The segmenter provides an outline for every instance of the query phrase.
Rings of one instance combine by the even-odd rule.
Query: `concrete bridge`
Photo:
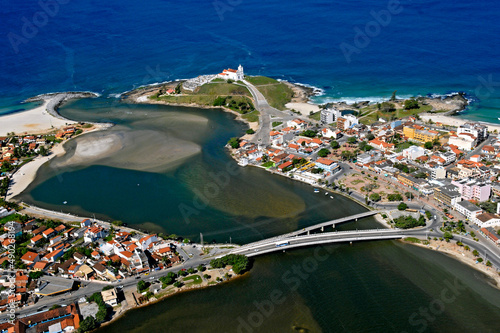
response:
[[[245,245],[231,251],[234,254],[242,254],[249,257],[284,250],[301,247],[342,242],[400,239],[411,236],[425,236],[425,230],[411,230],[377,229],[371,230],[343,231],[332,232],[328,232],[306,235],[299,235],[292,237],[284,237],[277,241],[275,238]]]

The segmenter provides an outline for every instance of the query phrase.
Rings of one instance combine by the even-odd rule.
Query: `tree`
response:
[[[428,211],[425,211],[425,216],[426,214],[427,219],[431,219],[432,215],[432,213]]]
[[[301,133],[302,136],[311,137],[311,138],[316,136],[317,132],[313,130],[306,130]]]
[[[409,207],[403,202],[402,202],[398,205],[397,209],[398,207],[398,210],[403,211],[401,210],[405,210]]]
[[[395,105],[395,104],[387,102],[383,102],[381,105],[381,108],[383,112],[394,112],[396,110]]]
[[[432,142],[429,141],[424,143],[424,148],[427,149],[432,149],[433,147],[433,146]]]
[[[318,156],[323,157],[325,157],[329,155],[330,153],[330,151],[328,149],[324,148],[322,148],[322,149],[318,151]]]
[[[387,197],[389,201],[401,201],[403,200],[403,196],[402,198],[401,194],[396,193],[394,194],[389,194]]]
[[[476,259],[479,263],[483,262],[483,258],[480,258],[480,257]]]
[[[409,192],[406,192],[405,194],[406,198],[411,199],[415,198],[414,197],[413,193]]]
[[[211,278],[211,276],[207,274],[204,274],[203,277],[207,280]]]
[[[356,137],[352,136],[351,138],[350,136],[347,140],[348,143],[353,144],[357,142],[357,141]]]
[[[397,90],[393,91],[393,92],[390,99],[391,101],[395,101],[396,100],[396,96]]]
[[[486,266],[491,267],[492,265],[492,264],[489,260],[486,262]]]
[[[228,265],[233,265],[233,271],[237,274],[241,274],[248,270],[250,266],[249,258],[243,255],[230,254],[220,258],[211,260],[209,265],[213,268],[222,268]]]
[[[186,271],[190,274],[194,274],[195,273],[195,269],[191,267],[192,268],[190,268]]]
[[[197,267],[197,269],[200,273],[201,272],[205,271],[206,268],[201,264]]]
[[[412,109],[416,109],[420,107],[419,106],[418,101],[413,98],[409,98],[411,99],[405,100],[404,104],[404,108],[408,110]]]
[[[366,137],[367,140],[369,141],[374,139],[375,137],[375,135],[371,133],[369,133]]]
[[[422,215],[418,220],[410,216],[401,216],[399,217],[394,219],[395,227],[402,229],[406,229],[413,228],[420,226],[425,226],[425,221]]]
[[[256,132],[254,130],[250,128],[251,129],[249,129],[245,132],[248,134],[253,134]]]
[[[234,137],[232,138],[228,141],[228,143],[233,149],[235,149],[239,148],[240,140],[240,139],[236,137]]]
[[[147,290],[147,286],[146,283],[142,280],[137,283],[137,289],[139,293],[142,293],[146,288]]]
[[[473,250],[472,254],[476,257],[480,256],[479,255],[479,252],[477,250]]]
[[[377,202],[380,201],[381,197],[380,194],[376,193],[372,193],[369,197],[371,201]]]
[[[335,140],[330,143],[331,148],[336,149],[340,148],[340,144],[336,141]]]
[[[443,236],[448,243],[451,239],[453,239],[453,235],[449,232],[445,232]]]
[[[175,88],[175,94],[180,94],[181,92],[181,83],[179,83]]]
[[[50,310],[54,310],[61,307],[61,305],[59,304],[55,304],[53,305],[48,309]]]
[[[89,316],[80,322],[80,326],[78,330],[79,333],[82,333],[94,330],[95,329],[96,329],[98,324],[96,320],[93,316]]]
[[[226,104],[226,97],[219,96],[214,100],[213,105],[214,106],[225,106]]]
[[[183,283],[179,281],[176,281],[174,284],[175,287],[178,288],[182,287]]]

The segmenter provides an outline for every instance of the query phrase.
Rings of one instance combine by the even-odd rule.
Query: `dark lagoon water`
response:
[[[203,231],[205,240],[230,241],[242,243],[272,236],[322,221],[363,211],[362,207],[342,196],[337,196],[332,200],[322,194],[313,194],[313,187],[253,168],[239,168],[223,147],[228,138],[239,135],[245,130],[245,125],[235,121],[232,115],[221,111],[159,106],[129,106],[107,99],[75,101],[60,110],[65,116],[85,120],[113,121],[116,125],[110,130],[85,135],[68,142],[68,155],[53,160],[41,170],[35,182],[21,198],[44,207],[87,215],[94,213],[102,218],[119,219],[140,227],[197,238]],[[484,275],[442,254],[393,241],[344,244],[295,250],[256,258],[253,269],[246,275],[231,282],[206,289],[176,295],[150,306],[132,311],[111,325],[103,327],[100,332],[406,332],[493,332],[500,319],[500,291],[491,286]],[[205,207],[192,201],[213,183],[219,184],[219,191],[208,199]],[[340,229],[368,228],[381,227],[372,218],[341,226]],[[183,205],[198,210],[187,218],[182,212]],[[92,157],[90,153],[101,152],[101,157]],[[151,146],[145,146],[144,136]],[[133,149],[137,155],[131,155],[129,149]],[[215,181],[214,174],[221,176]]]

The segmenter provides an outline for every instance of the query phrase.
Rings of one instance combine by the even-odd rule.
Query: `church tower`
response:
[[[237,74],[237,78],[238,80],[242,80],[244,79],[244,75],[243,66],[240,64],[238,67]]]

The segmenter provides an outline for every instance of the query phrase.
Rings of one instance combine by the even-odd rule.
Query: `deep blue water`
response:
[[[90,90],[109,96],[145,84],[217,72],[226,67],[235,67],[241,62],[248,74],[262,74],[318,86],[326,91],[319,101],[342,98],[373,99],[387,97],[396,89],[399,96],[464,91],[479,100],[466,113],[469,117],[494,122],[500,114],[500,61],[499,24],[500,4],[495,1],[402,1],[389,17],[383,16],[383,25],[374,26],[372,13],[387,10],[389,2],[372,0],[352,1],[315,0],[298,2],[281,0],[257,1],[253,0],[183,1],[154,0],[143,2],[129,0],[89,1],[58,0],[62,3],[45,14],[38,0],[14,1],[4,0],[1,7],[0,44],[0,113],[20,109],[18,102],[33,95],[55,91]],[[347,58],[339,45],[355,47],[356,28],[370,28],[368,40],[358,39],[357,49]],[[36,22],[40,27],[30,25]]]

